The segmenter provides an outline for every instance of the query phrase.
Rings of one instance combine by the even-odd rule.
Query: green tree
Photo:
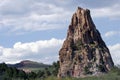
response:
[[[45,77],[47,77],[51,75],[50,70],[49,72],[48,68],[45,68]]]
[[[39,78],[43,78],[45,74],[45,72],[40,70],[39,70],[37,74],[38,79]]]
[[[28,74],[28,78],[31,79],[35,79],[37,77],[36,73],[32,72]]]
[[[11,67],[10,67],[6,69],[6,76],[10,77],[11,79],[13,76],[13,71]]]
[[[21,70],[19,70],[19,75],[18,73],[19,78],[24,79],[28,78],[27,77],[27,76],[25,72]]]
[[[11,69],[13,70],[13,76],[14,78],[18,77],[19,73],[19,72],[20,71],[15,68]]]
[[[7,66],[5,63],[1,63],[0,66],[0,73],[3,72],[5,72],[8,67]]]
[[[59,61],[55,62],[53,62],[52,69],[53,67],[52,74],[55,76],[57,76],[60,65],[59,66]]]

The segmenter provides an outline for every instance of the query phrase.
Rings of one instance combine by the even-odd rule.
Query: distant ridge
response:
[[[15,64],[8,64],[9,67],[24,68],[43,68],[51,66],[47,64],[46,64],[33,61],[28,60],[24,60],[20,62]]]

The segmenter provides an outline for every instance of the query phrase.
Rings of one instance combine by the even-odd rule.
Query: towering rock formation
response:
[[[98,75],[100,73],[107,72],[111,69],[110,68],[114,66],[114,64],[111,57],[110,53],[106,45],[102,39],[100,34],[98,30],[96,28],[94,24],[90,15],[90,11],[87,9],[85,9],[78,7],[77,11],[73,14],[72,18],[71,23],[69,26],[68,32],[67,33],[67,37],[63,44],[63,45],[59,52],[60,66],[59,72],[58,75],[60,77],[64,77],[68,76],[75,77],[79,77],[87,75]]]

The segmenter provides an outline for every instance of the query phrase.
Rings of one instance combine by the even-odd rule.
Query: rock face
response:
[[[73,14],[72,18],[71,23],[69,26],[68,32],[67,33],[67,37],[63,44],[63,45],[59,52],[60,66],[59,72],[58,75],[60,77],[64,77],[68,76],[75,77],[80,77],[88,75],[98,75],[99,73],[108,72],[114,65],[114,64],[111,57],[109,50],[106,45],[102,39],[100,34],[98,30],[96,28],[94,24],[90,15],[90,11],[87,9],[85,9],[78,7],[77,11]]]

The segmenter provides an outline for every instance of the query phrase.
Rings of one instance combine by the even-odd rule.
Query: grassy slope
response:
[[[50,76],[44,79],[33,79],[36,80],[120,80],[120,74],[117,72],[108,72],[110,73],[100,76],[95,76],[83,78],[73,78],[69,77],[63,78],[58,78],[54,76]],[[32,79],[31,78],[31,80],[32,80]]]
[[[38,79],[29,79],[32,80],[120,80],[120,69],[115,69],[111,71],[107,74],[105,74],[101,76],[94,76],[83,78],[73,78],[69,77],[63,78],[58,78],[54,76],[50,76],[44,79],[36,78]],[[22,79],[11,79],[14,80],[24,80]],[[0,80],[1,80],[1,79],[0,78]]]
[[[44,70],[46,68],[31,68],[27,67],[29,68],[25,67],[27,68],[20,68],[22,69],[26,69],[36,73],[40,70]]]
[[[56,77],[51,77],[44,79],[47,80],[120,80],[120,76],[113,76],[115,77],[111,76],[103,76],[99,77],[92,77],[80,78],[67,78],[59,79]]]
[[[51,76],[45,79],[46,80],[120,80],[120,74],[119,74],[116,72],[111,72],[102,76],[95,76],[83,78],[68,78],[70,77],[59,79],[56,77]]]

